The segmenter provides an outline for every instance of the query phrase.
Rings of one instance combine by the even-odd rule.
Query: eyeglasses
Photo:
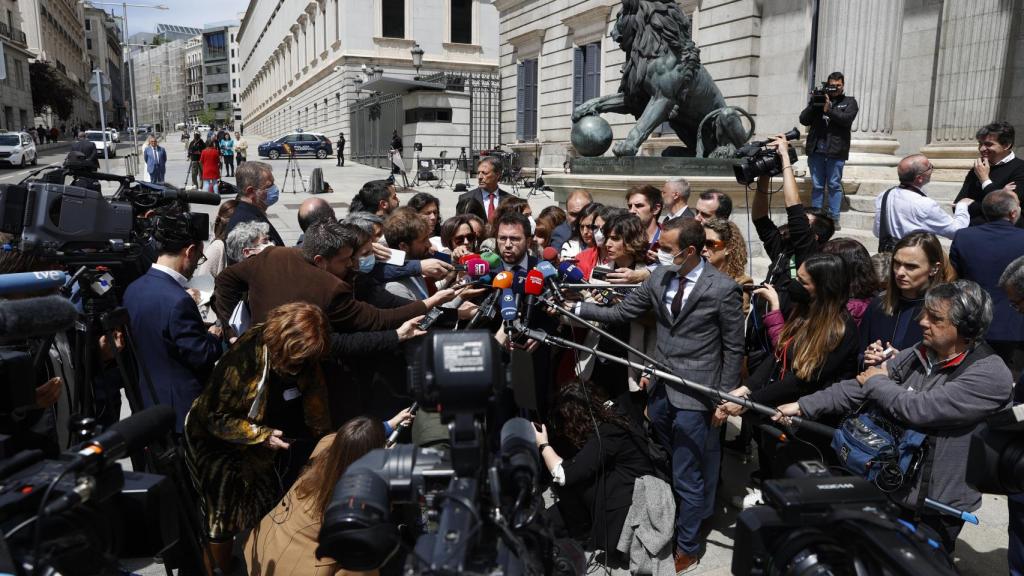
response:
[[[207,259],[206,255],[201,255],[197,262],[197,266],[200,266],[207,262],[208,259]]]
[[[719,250],[725,247],[725,242],[721,240],[713,240],[709,239],[704,241],[704,247],[710,250]]]
[[[456,245],[460,244],[471,243],[471,244],[476,242],[477,238],[475,234],[467,234],[465,235],[457,235],[453,237],[453,241]]]

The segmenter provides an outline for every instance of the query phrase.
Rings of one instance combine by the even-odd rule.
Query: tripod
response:
[[[460,155],[456,163],[456,167],[452,174],[452,180],[448,187],[454,187],[454,183],[460,166],[464,169],[465,174],[464,179],[464,183],[467,188],[469,187],[469,178],[470,168],[469,161],[466,150],[466,147],[461,147]]]
[[[189,163],[188,169],[187,169],[182,188],[186,188],[192,176],[193,172],[193,168],[199,167],[199,162],[190,158]],[[201,182],[202,178],[196,178],[197,182]],[[197,190],[201,184],[197,183],[196,186]],[[201,176],[201,168],[198,175]]]
[[[290,150],[288,156],[288,163],[286,166],[285,177],[282,186],[282,191],[286,191],[288,179],[290,174],[292,178],[292,193],[297,195],[296,184],[301,184],[303,193],[307,193],[306,185],[303,179],[300,167],[293,150]]]
[[[538,139],[535,144],[534,167],[534,180],[530,190],[526,197],[528,199],[535,195],[542,195],[551,199],[549,192],[545,189],[542,177],[542,171],[539,160],[540,144]]]

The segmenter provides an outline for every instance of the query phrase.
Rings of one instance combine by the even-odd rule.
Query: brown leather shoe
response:
[[[698,564],[700,560],[698,556],[686,554],[677,551],[674,556],[675,571],[678,574],[685,571]]]

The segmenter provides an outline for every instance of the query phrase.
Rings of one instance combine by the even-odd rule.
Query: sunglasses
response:
[[[472,243],[476,242],[477,238],[475,234],[470,234],[466,235],[457,235],[453,237],[454,244]]]
[[[725,242],[721,240],[711,240],[709,239],[704,241],[704,247],[710,250],[719,250],[725,248]]]

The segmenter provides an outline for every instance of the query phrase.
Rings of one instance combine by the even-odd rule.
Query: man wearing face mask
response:
[[[590,303],[578,304],[577,314],[585,319],[613,323],[630,322],[653,310],[657,323],[657,359],[667,364],[672,372],[685,375],[688,379],[725,392],[739,379],[743,353],[742,293],[739,285],[707,263],[701,255],[705,239],[703,227],[697,220],[679,218],[665,224],[661,234],[658,259],[661,264],[640,287],[632,292],[617,306],[603,307]],[[649,396],[647,409],[659,441],[672,455],[673,489],[680,502],[677,510],[675,567],[678,572],[698,563],[701,547],[700,525],[706,514],[707,503],[713,502],[718,473],[718,433],[711,433],[712,399],[673,383],[654,380],[648,387]]]
[[[153,378],[152,384],[157,396],[155,403],[171,406],[177,412],[176,431],[181,433],[187,412],[202,390],[206,379],[222,352],[220,327],[206,328],[196,303],[185,287],[203,258],[203,241],[209,235],[204,223],[189,214],[159,216],[154,235],[159,253],[156,261],[145,274],[130,284],[125,292],[124,305],[130,316],[132,332],[139,356],[138,363],[149,370],[139,372],[143,402],[148,407],[155,402],[149,395],[149,387],[145,380],[147,374]]]
[[[411,327],[405,322],[423,314],[429,309],[455,298],[452,290],[441,290],[427,298],[385,310],[354,298],[353,288],[356,272],[369,273],[375,264],[369,235],[358,227],[322,220],[309,227],[302,248],[271,247],[244,261],[226,268],[216,279],[216,313],[225,326],[236,304],[247,294],[253,324],[263,322],[271,310],[281,305],[298,301],[310,302],[321,307],[327,315],[335,331],[342,334],[363,331],[393,330],[401,327],[399,338],[412,336]]]
[[[271,166],[267,163],[256,161],[249,161],[238,167],[235,173],[237,187],[239,191],[238,204],[226,228],[226,234],[230,234],[231,230],[240,222],[256,221],[268,223],[269,229],[269,237],[275,246],[284,246],[284,241],[266,216],[267,209],[279,200],[279,190],[275,183]]]

